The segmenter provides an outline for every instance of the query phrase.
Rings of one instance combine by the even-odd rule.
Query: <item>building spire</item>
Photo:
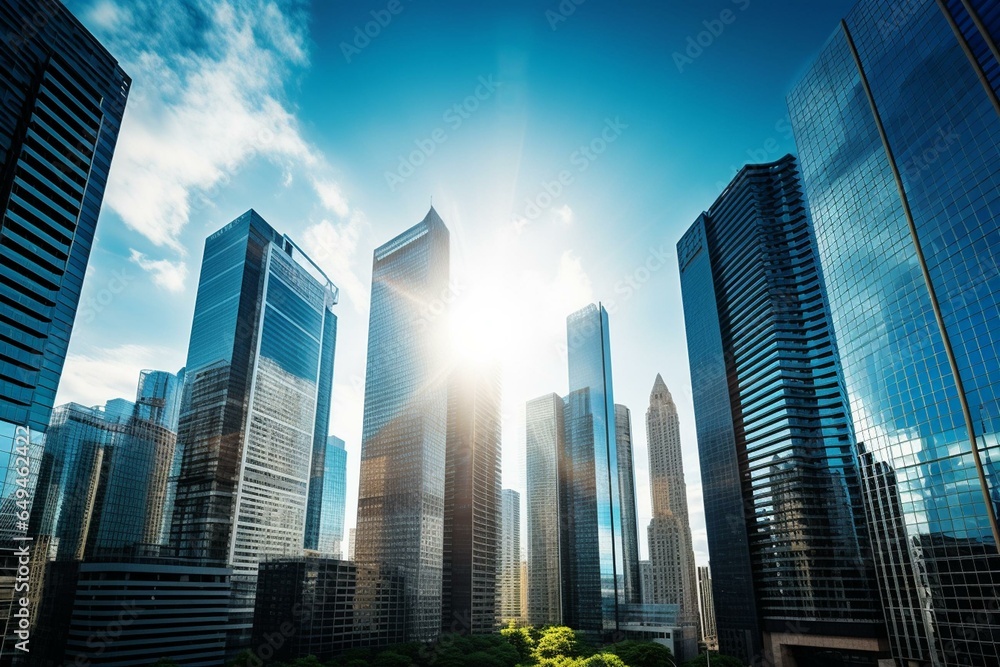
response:
[[[673,403],[672,396],[660,373],[658,373],[655,380],[650,396],[650,403]]]

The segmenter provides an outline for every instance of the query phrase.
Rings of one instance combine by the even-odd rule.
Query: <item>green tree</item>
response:
[[[518,627],[513,620],[507,626],[500,631],[501,637],[509,643],[517,652],[520,660],[525,661],[530,660],[536,643],[530,628],[522,627]]]
[[[632,667],[624,662],[621,657],[612,653],[599,653],[588,658],[583,659],[578,662],[578,667]]]
[[[543,630],[541,636],[538,640],[533,652],[533,657],[538,661],[563,657],[570,658],[580,657],[581,644],[575,631],[568,627],[562,626],[552,626]]]
[[[675,663],[673,655],[669,648],[662,644],[654,642],[628,640],[616,644],[606,649],[620,657],[629,667],[672,667]]]
[[[410,667],[413,661],[407,656],[392,650],[380,652],[372,663],[373,667]]]
[[[718,654],[720,653],[713,651],[711,653],[711,667],[744,667],[743,663],[739,660],[730,656]],[[707,667],[709,664],[705,653],[700,655],[684,663],[682,667]]]
[[[253,652],[248,649],[245,649],[237,655],[235,659],[228,663],[228,667],[260,667],[263,663]]]
[[[304,658],[300,658],[291,663],[291,667],[323,667],[322,663],[315,657],[315,656],[311,655]]]

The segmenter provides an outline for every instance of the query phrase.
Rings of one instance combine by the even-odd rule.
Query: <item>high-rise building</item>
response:
[[[91,551],[101,523],[103,503],[108,487],[108,478],[114,454],[126,444],[127,418],[106,410],[103,406],[89,408],[75,403],[70,403],[56,408],[46,434],[44,453],[40,462],[39,479],[28,528],[32,536],[49,536],[51,557],[62,560],[81,559]],[[144,507],[132,508],[132,517],[141,517]]]
[[[408,636],[412,640],[430,640],[440,633],[441,621],[445,467],[448,413],[446,340],[449,279],[449,232],[433,207],[423,221],[374,251],[357,526],[356,561],[378,563],[401,567],[405,578]]]
[[[521,517],[520,508],[520,495],[516,490],[502,489],[502,507],[500,563],[498,590],[499,603],[498,608],[500,624],[505,626],[509,621],[523,622],[522,609],[522,588],[520,524]]]
[[[714,600],[710,570],[708,566],[698,566],[697,571],[699,604],[702,640],[709,650],[718,650],[716,636],[717,632],[716,627]]]
[[[651,604],[651,597],[653,589],[653,575],[651,562],[647,560],[639,562],[640,575],[642,591],[642,604]]]
[[[355,560],[356,529],[357,528],[350,528],[348,532],[348,544],[347,559],[351,561]]]
[[[621,508],[608,318],[603,306],[591,304],[567,317],[567,342],[570,392],[564,410],[564,432],[563,473],[561,477],[563,520],[563,623],[593,638],[606,637],[618,630],[618,605],[624,602],[624,569]]]
[[[994,334],[1000,315],[1000,72],[1000,17],[996,2],[981,0],[906,3],[901,9],[891,3],[861,0],[842,22],[788,100],[813,222],[863,475],[862,484],[881,593],[894,659],[902,665],[1000,665],[1000,624],[997,620],[1000,568],[998,520],[1000,433],[1000,346]]]
[[[492,363],[479,364],[469,361],[452,369],[449,381],[447,442],[445,472],[441,623],[443,631],[482,634],[494,632],[498,623],[497,588],[501,557],[501,378],[499,365]]]
[[[849,659],[870,663],[885,656],[884,627],[874,587],[854,447],[809,216],[805,209],[795,158],[788,155],[775,163],[745,167],[706,213],[702,214],[677,244],[679,259],[709,547],[716,600],[716,616],[720,650],[748,662],[765,647],[778,658],[812,665],[823,651],[836,650]]]
[[[338,298],[338,290],[293,242],[250,210],[207,238],[200,276],[187,361],[178,437],[182,457],[169,539],[181,556],[223,561],[233,568],[233,596],[230,649],[235,650],[249,641],[255,579],[259,561],[268,556],[300,553],[303,546],[313,451],[326,444],[337,319],[332,310]]]
[[[0,88],[4,91],[0,108],[0,299],[6,316],[0,321],[0,388],[0,421],[43,431],[48,424],[73,325],[110,166],[131,82],[108,51],[57,1],[9,0],[0,7],[0,34],[5,35],[5,47],[0,54]]]
[[[528,623],[533,626],[560,625],[563,621],[562,598],[562,525],[565,518],[561,495],[560,472],[564,455],[564,403],[561,397],[553,393],[529,401],[526,406],[527,539],[528,553],[527,593]]]
[[[616,439],[618,463],[619,485],[621,496],[621,511],[624,571],[624,594],[623,601],[629,603],[642,603],[642,597],[639,566],[639,549],[637,515],[635,490],[631,412],[625,405],[615,404]]]
[[[687,500],[687,488],[684,476],[679,421],[676,406],[661,374],[656,375],[646,415],[646,425],[652,505],[652,518],[647,531],[651,571],[651,589],[647,594],[650,603],[679,605],[677,620],[681,629],[681,635],[677,640],[681,661],[696,656],[699,634],[698,601],[696,571]]]
[[[172,495],[169,486],[171,468],[174,464],[183,371],[176,374],[160,371],[146,370],[141,372],[134,407],[127,411],[124,432],[120,445],[105,453],[108,464],[107,487],[101,491],[100,518],[91,534],[93,540],[87,552],[95,552],[121,549],[140,544],[164,544],[172,506],[168,500]],[[114,402],[109,400],[104,413],[113,412],[109,407]]]
[[[317,551],[324,555],[341,557],[346,507],[346,490],[347,454],[344,441],[336,436],[329,436],[318,463],[315,452],[312,464],[312,474],[309,491],[309,504],[306,523],[305,537],[305,549]]]

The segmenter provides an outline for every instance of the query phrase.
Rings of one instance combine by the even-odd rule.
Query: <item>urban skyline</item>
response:
[[[568,155],[575,171],[542,171],[536,195],[520,181],[502,198],[511,214],[497,224],[495,195],[476,181],[516,157],[518,179],[535,174],[539,153],[530,122],[565,99],[527,95],[539,72],[516,55],[543,52],[551,66],[607,11],[570,5],[542,14],[552,34],[505,31],[522,19],[528,3],[515,0],[502,11],[498,73],[477,76],[470,92],[441,116],[450,127],[414,141],[382,175],[390,195],[372,198],[370,162],[338,163],[364,131],[341,143],[335,160],[308,104],[324,98],[302,83],[332,61],[316,41],[330,8],[236,0],[213,11],[167,0],[186,12],[165,26],[161,6],[69,0],[124,57],[121,68],[57,0],[14,0],[0,12],[11,64],[0,124],[4,312],[0,452],[8,458],[0,605],[9,620],[0,665],[28,628],[53,656],[88,659],[85,637],[104,621],[79,600],[134,597],[173,634],[189,627],[200,638],[187,649],[191,665],[213,665],[249,649],[255,658],[334,656],[348,648],[387,648],[403,641],[435,643],[450,632],[494,637],[473,644],[505,651],[535,642],[523,629],[496,634],[511,583],[501,586],[516,556],[520,620],[539,625],[571,625],[584,646],[657,640],[685,662],[714,643],[739,664],[1000,667],[1000,348],[991,331],[1000,322],[1000,10],[984,0],[908,4],[856,0],[817,39],[810,21],[768,63],[798,60],[784,82],[762,73],[748,105],[751,119],[770,85],[788,113],[772,126],[783,138],[749,150],[725,178],[689,188],[683,203],[642,219],[650,130],[643,113],[607,113],[590,141]],[[251,153],[229,153],[203,182],[167,177],[162,155],[137,179],[157,124],[165,131],[189,101],[160,86],[136,90],[123,69],[148,82],[150,53],[205,53],[203,61],[164,58],[160,74],[185,66],[173,90],[184,91],[200,66],[225,90],[244,73],[234,107],[251,119],[225,140],[246,147],[248,126],[259,129]],[[687,85],[767,13],[746,0],[705,19],[668,60]],[[405,45],[419,14],[396,1],[357,30],[365,44],[341,42],[346,65]],[[142,580],[172,585],[181,597],[219,599],[207,627],[144,594]],[[450,150],[521,125],[521,142],[478,153],[478,169],[456,170]],[[281,191],[262,189],[231,216],[219,212],[233,182],[262,184],[261,158],[280,174]],[[170,646],[144,643],[144,627],[105,645],[137,666]],[[187,287],[192,217],[205,216],[196,298]],[[159,313],[188,322],[186,355],[176,364]],[[163,40],[123,43],[111,25],[159,24]],[[638,375],[656,375],[645,419],[632,424]],[[608,225],[606,197],[622,174],[637,174]],[[197,39],[170,41],[173,28],[219,37],[219,49],[201,52]],[[110,217],[111,252],[101,260],[96,214],[103,206]],[[447,184],[443,166],[471,175],[464,191]],[[117,309],[161,289],[156,308]],[[120,120],[125,142],[104,189]],[[28,598],[16,598],[13,575],[31,577]],[[413,187],[431,178],[427,203],[416,204]],[[128,253],[123,269],[107,275],[107,258]],[[493,51],[474,50],[448,79]],[[649,31],[637,32],[631,52],[648,50]],[[413,128],[419,104],[392,126]],[[436,62],[437,49],[415,58],[411,66]],[[620,9],[614,20],[636,20],[632,5]],[[512,546],[510,514],[525,539]],[[579,187],[607,168],[601,187]],[[579,115],[547,138],[566,137]],[[10,248],[29,261],[20,275]],[[129,341],[94,343],[95,332]],[[89,345],[93,356],[74,354],[72,344]],[[675,10],[644,8],[649,20]],[[638,112],[636,94],[618,100]]]

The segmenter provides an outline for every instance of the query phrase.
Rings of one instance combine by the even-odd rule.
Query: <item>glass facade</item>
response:
[[[726,602],[716,606],[720,651],[748,660],[761,650],[761,630],[772,652],[791,635],[794,652],[808,650],[814,637],[865,665],[882,656],[884,628],[876,597],[854,448],[810,221],[806,212],[795,159],[788,155],[775,163],[745,167],[708,211],[681,238],[678,249],[709,542],[716,598]]]
[[[623,555],[624,571],[624,601],[631,603],[642,603],[639,567],[639,550],[632,442],[631,413],[625,405],[615,404],[616,441],[621,503]]]
[[[312,463],[312,476],[309,489],[309,503],[305,534],[305,548],[340,558],[344,532],[344,523],[346,507],[346,490],[347,454],[344,441],[336,436],[329,436],[321,457],[314,456]]]
[[[701,636],[709,650],[717,650],[715,613],[711,574],[708,566],[698,566],[697,571],[700,616],[701,624]]]
[[[555,393],[530,400],[526,406],[526,440],[528,569],[527,596],[528,623],[537,627],[562,624],[562,554],[561,533],[565,514],[561,496],[560,473],[565,455],[564,434],[564,400]]]
[[[594,638],[606,637],[618,630],[618,605],[624,602],[624,563],[620,493],[608,317],[603,306],[592,304],[567,317],[567,339],[570,393],[565,400],[564,420],[564,450],[561,475],[563,519],[563,623]]]
[[[5,45],[0,51],[0,300],[5,316],[0,322],[0,420],[42,431],[48,425],[69,341],[115,145],[131,81],[114,59],[59,2],[7,0],[0,7],[0,31]]]
[[[405,577],[408,636],[412,641],[434,639],[441,631],[444,500],[448,402],[446,341],[449,280],[449,232],[433,208],[421,222],[374,251],[373,270],[355,555],[358,562],[379,563],[400,567]]]
[[[647,592],[648,603],[677,605],[680,630],[676,639],[679,660],[687,660],[697,655],[697,643],[699,636],[699,621],[696,572],[687,501],[687,488],[684,476],[679,422],[676,406],[661,375],[657,374],[650,396],[650,401],[646,416],[646,427],[653,515],[647,531],[651,567],[650,588]]]
[[[266,556],[299,553],[304,543],[309,484],[316,441],[326,442],[331,391],[336,318],[331,309],[337,302],[338,290],[293,243],[250,210],[206,239],[192,328],[178,430],[180,462],[169,541],[183,556],[226,562],[234,569],[231,650],[248,641],[255,578],[259,561]]]
[[[497,586],[500,562],[501,494],[501,418],[502,404],[500,368],[498,364],[464,362],[451,371],[448,399],[448,425],[445,474],[442,587],[442,631],[482,634],[494,632],[497,625]]]
[[[521,536],[520,526],[521,522],[520,495],[516,490],[502,489],[500,561],[498,587],[498,612],[500,625],[504,626],[511,620],[522,624],[525,620],[522,615]]]
[[[855,6],[788,99],[824,275],[862,469],[877,571],[894,656],[908,665],[1000,665],[1000,563],[997,526],[1000,411],[1000,348],[994,337],[1000,321],[1000,109],[997,96],[1000,19],[996,3],[971,0],[913,3],[902,18],[888,4],[865,0]]]

